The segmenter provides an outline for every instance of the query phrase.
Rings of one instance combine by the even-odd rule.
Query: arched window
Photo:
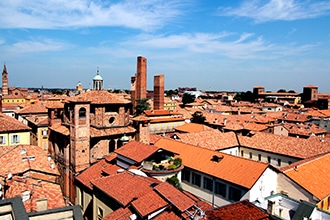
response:
[[[82,120],[86,119],[86,109],[83,107],[79,109],[79,119]]]

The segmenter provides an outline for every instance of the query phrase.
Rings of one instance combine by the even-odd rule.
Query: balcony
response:
[[[169,175],[177,173],[183,169],[182,161],[181,158],[177,157],[176,158],[170,157],[167,158],[167,159],[159,161],[144,161],[142,171],[149,175],[153,176],[157,175]]]

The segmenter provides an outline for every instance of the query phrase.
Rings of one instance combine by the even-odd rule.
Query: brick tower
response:
[[[154,76],[154,110],[164,110],[164,74],[158,74]]]
[[[72,183],[74,182],[74,175],[87,168],[90,166],[90,107],[90,103],[82,101],[83,102],[70,102],[70,109],[72,109],[70,113],[70,146],[69,171],[70,169],[69,178],[69,182],[70,184],[69,189],[70,201],[75,201],[75,187]]]
[[[6,67],[6,66],[5,64],[3,69],[2,76],[2,93],[4,96],[8,95],[8,75]]]
[[[143,57],[139,56],[138,58],[137,56],[137,64],[136,83],[136,89],[135,87],[136,100],[146,98],[146,88],[147,70],[147,59]]]
[[[136,90],[135,92],[136,88],[136,76],[132,76],[131,79],[131,100],[133,108],[133,110],[136,105],[135,101],[136,99]]]

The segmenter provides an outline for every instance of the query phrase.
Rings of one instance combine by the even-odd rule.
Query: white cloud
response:
[[[145,50],[154,51],[159,54],[162,49],[165,53],[169,50],[172,55],[176,51],[181,54],[208,54],[215,57],[227,57],[237,59],[273,59],[284,56],[301,55],[310,51],[317,46],[317,44],[303,45],[297,45],[293,44],[285,45],[273,44],[264,40],[262,36],[257,36],[253,33],[243,33],[241,34],[224,32],[219,34],[209,33],[196,33],[190,34],[186,33],[179,35],[171,35],[167,36],[157,35],[141,35],[129,41],[127,41],[119,45],[122,48],[126,48],[137,49],[137,47],[142,48]]]
[[[246,0],[240,7],[236,8],[219,8],[219,15],[224,16],[232,16],[247,17],[253,19],[257,23],[261,23],[271,21],[279,20],[290,21],[294,20],[315,18],[321,16],[330,14],[330,1],[323,1],[301,0],[269,0],[265,1],[259,0]]]
[[[164,1],[160,0],[141,0],[137,1],[133,0],[118,1],[114,3],[109,0],[46,0],[12,0],[10,1],[0,1],[0,27],[5,28],[25,28],[50,29],[80,27],[111,26],[120,26],[145,30],[149,30],[161,27],[168,21],[173,18],[182,15],[182,10],[185,1],[171,0]]]
[[[51,39],[44,38],[42,39],[35,39],[27,41],[20,41],[8,46],[6,46],[7,51],[16,54],[32,53],[41,52],[57,51],[64,50],[68,49],[73,47],[74,46],[60,41],[58,41]]]

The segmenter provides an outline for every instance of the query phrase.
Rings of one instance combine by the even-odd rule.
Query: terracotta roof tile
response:
[[[182,142],[200,147],[212,150],[217,150],[240,145],[238,144],[236,136],[234,132],[228,132],[224,133],[219,131],[220,130],[213,129],[212,130],[202,131],[204,132],[184,133],[178,134],[176,135],[180,138],[177,140]]]
[[[66,101],[73,102],[89,102],[93,104],[105,104],[109,103],[116,104],[129,104],[131,103],[129,100],[125,99],[120,95],[108,92],[109,91],[101,90],[91,90],[80,94],[79,95],[68,98]]]
[[[29,116],[25,117],[26,120],[35,125],[40,126],[45,125],[43,126],[48,126],[48,116],[44,116],[32,115],[33,116]]]
[[[130,219],[130,217],[133,213],[127,208],[120,208],[116,210],[103,218],[101,219],[104,220],[126,220]]]
[[[62,124],[60,121],[56,121],[58,122],[53,122],[53,123],[49,128],[49,129],[61,134],[62,134],[66,136],[70,135],[70,133],[69,128],[63,125]]]
[[[183,212],[193,206],[195,203],[192,199],[184,194],[172,185],[166,182],[163,182],[154,187],[154,189],[159,193],[167,200],[182,212]]]
[[[31,128],[21,122],[20,122],[14,118],[11,117],[4,114],[0,113],[0,131],[1,133],[5,132],[20,131],[27,131],[31,130]]]
[[[284,168],[282,169],[285,174],[297,183],[315,196],[320,200],[324,198],[330,194],[330,190],[329,186],[330,174],[330,167],[326,165],[330,163],[330,153],[316,157],[310,160],[310,159],[291,164],[289,168]]]
[[[177,215],[172,211],[168,210],[166,210],[164,211],[158,215],[153,218],[155,220],[178,220],[183,219]]]
[[[121,169],[122,168],[111,162],[116,158],[116,154],[110,154],[110,155],[96,163],[78,175],[76,177],[76,181],[77,180],[81,183],[87,187],[92,190],[92,185],[91,181],[98,179],[105,176],[112,175],[116,174],[119,169]]]
[[[117,154],[130,159],[138,163],[140,163],[147,158],[159,150],[159,148],[151,145],[146,144],[133,140],[123,146],[115,150],[115,154],[116,152]]]
[[[0,158],[0,164],[2,164],[0,167],[0,175],[3,176],[7,175],[8,173],[15,174],[22,174],[29,171],[37,171],[54,175],[60,175],[55,165],[53,160],[48,157],[47,153],[43,151],[40,147],[36,146],[28,145],[20,145],[2,154]],[[52,169],[52,165],[54,166]]]
[[[313,137],[306,139],[291,137],[286,137],[278,135],[270,134],[262,132],[258,132],[251,137],[243,136],[238,136],[239,141],[241,146],[245,146],[250,148],[255,149],[266,151],[289,156],[297,158],[306,158],[320,154],[330,152],[330,141],[324,139],[316,138],[318,137]]]
[[[123,172],[118,174],[93,180],[91,181],[94,187],[98,188],[104,192],[109,196],[114,199],[118,202],[123,206],[127,205],[135,199],[140,197],[149,192],[153,190],[150,186],[153,182],[149,179],[139,176],[134,175],[127,172]]]
[[[22,115],[31,114],[47,114],[48,110],[47,109],[44,105],[38,104],[31,104],[33,105],[29,105],[21,109],[16,110],[15,113],[18,114]]]
[[[6,193],[6,198],[12,198],[16,196],[24,197],[22,195],[22,193],[28,190],[27,195],[29,199],[27,201],[23,201],[24,206],[27,212],[37,212],[37,201],[40,199],[47,199],[48,210],[49,209],[65,207],[64,199],[62,193],[60,185],[44,181],[39,181],[28,178],[24,179],[20,178],[12,178],[12,180],[7,181],[9,188]]]
[[[272,219],[267,213],[263,211],[259,208],[251,203],[247,200],[243,200],[243,201],[213,209],[213,210],[206,211],[206,218],[204,219],[211,220],[219,220],[217,219],[226,220],[241,219],[258,220],[262,219],[264,220],[268,220]]]
[[[201,124],[193,123],[187,123],[181,126],[176,127],[175,130],[179,132],[184,132],[188,133],[195,132],[199,132],[207,130],[213,130],[213,129],[207,126]]]
[[[288,123],[284,123],[283,126],[288,130],[289,134],[293,135],[302,136],[310,136],[314,134],[317,135],[322,134],[326,134],[327,132],[326,130],[321,128],[314,124],[300,124]]]
[[[218,178],[247,188],[251,188],[268,166],[268,164],[250,160],[215,151],[202,148],[180,142],[173,140],[162,138],[154,144],[158,147],[179,154],[180,158],[182,158],[182,162],[184,166],[191,168]],[[219,162],[212,161],[213,158],[219,158]]]
[[[168,205],[168,203],[163,199],[154,191],[150,191],[132,202],[131,204],[138,213],[143,217],[148,216],[146,215],[151,214],[156,211]]]

